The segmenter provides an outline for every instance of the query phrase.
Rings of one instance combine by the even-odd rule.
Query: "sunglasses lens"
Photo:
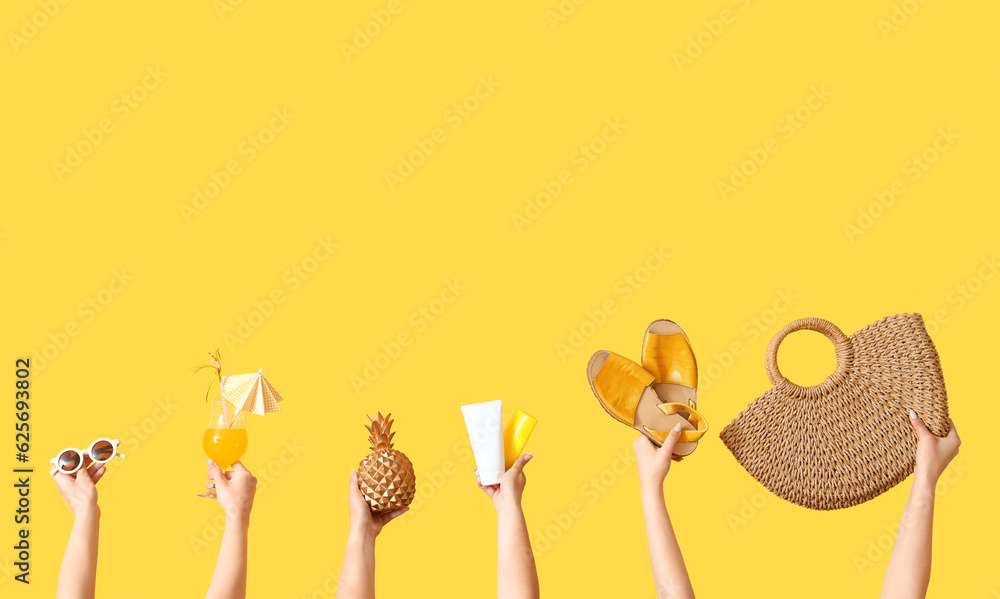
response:
[[[110,460],[114,455],[114,449],[111,442],[103,440],[94,444],[90,453],[91,459],[96,462],[105,462]]]
[[[77,468],[80,465],[81,457],[77,452],[71,451],[65,451],[59,456],[58,463],[60,470],[66,472],[70,472]]]

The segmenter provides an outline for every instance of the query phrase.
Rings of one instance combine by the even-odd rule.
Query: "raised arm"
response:
[[[341,599],[375,599],[375,540],[385,525],[392,520],[408,511],[408,507],[403,508],[383,514],[373,515],[367,502],[359,487],[356,471],[351,469],[349,487],[348,505],[350,514],[350,528],[337,588],[336,596]]]
[[[225,509],[226,521],[216,566],[206,597],[208,599],[245,599],[246,591],[248,541],[249,521],[257,482],[256,478],[239,462],[234,462],[232,471],[224,472],[213,460],[208,460],[209,475],[214,481],[219,503]],[[208,483],[206,487],[211,487],[214,483]]]
[[[941,439],[933,435],[915,413],[910,411],[910,422],[918,436],[918,446],[912,487],[904,510],[887,569],[881,595],[882,599],[923,599],[926,595],[930,579],[931,567],[933,517],[936,482],[950,462],[958,453],[961,442],[953,421],[949,434]]]
[[[667,437],[659,449],[644,435],[640,435],[633,443],[640,483],[640,494],[645,523],[647,542],[657,596],[661,599],[687,599],[695,597],[693,590],[665,503],[664,482],[671,465],[671,456],[680,434],[679,423]]]
[[[99,533],[100,511],[97,501],[97,491],[95,485],[106,472],[104,465],[91,464],[88,468],[82,468],[74,474],[63,474],[53,467],[51,474],[59,491],[74,515],[74,523],[68,542],[60,570],[57,588],[57,599],[93,599],[95,595]]]
[[[498,552],[497,599],[537,599],[539,595],[539,583],[533,554],[530,543],[521,501],[526,480],[523,470],[525,464],[532,458],[532,454],[527,454],[519,457],[500,479],[499,485],[482,486],[477,471],[476,476],[477,485],[492,499],[497,514]]]

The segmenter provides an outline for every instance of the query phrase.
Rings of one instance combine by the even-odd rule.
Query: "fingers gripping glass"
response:
[[[105,438],[96,439],[86,450],[80,450],[76,448],[66,448],[50,461],[59,471],[65,474],[71,474],[80,470],[84,463],[86,458],[90,458],[93,463],[103,464],[112,460],[117,455],[125,459],[125,454],[118,453],[117,448],[121,441]]]

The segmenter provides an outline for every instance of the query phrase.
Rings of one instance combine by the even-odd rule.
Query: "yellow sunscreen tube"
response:
[[[521,410],[517,409],[505,428],[503,436],[504,441],[505,463],[505,470],[510,468],[522,452],[537,422],[535,418]]]

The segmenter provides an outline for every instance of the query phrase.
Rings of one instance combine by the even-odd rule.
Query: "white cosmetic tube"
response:
[[[486,402],[461,406],[480,478],[480,483],[485,486],[499,483],[500,476],[504,473],[504,448],[501,411],[502,400]]]

